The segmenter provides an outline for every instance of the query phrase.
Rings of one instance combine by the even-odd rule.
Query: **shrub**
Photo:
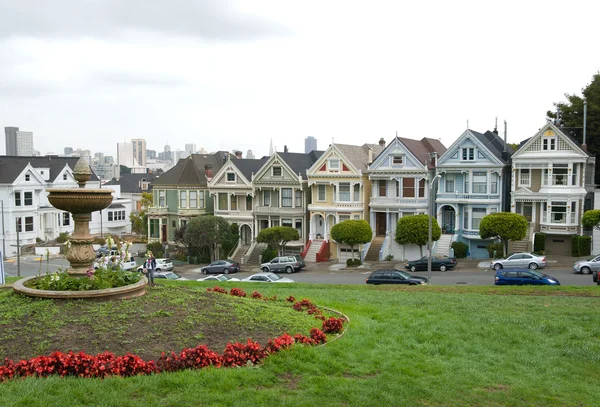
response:
[[[571,255],[575,257],[576,257],[580,256],[579,247],[579,241],[580,237],[579,235],[576,235],[572,236]]]
[[[487,250],[489,254],[490,258],[494,258],[494,251],[495,253],[496,251],[496,256],[495,258],[500,258],[504,257],[504,245],[501,243],[494,243],[487,246]]]
[[[385,257],[385,261],[389,261],[393,260],[394,256],[390,254],[389,254]]]
[[[68,241],[70,236],[68,232],[63,232],[59,234],[60,235],[56,238],[56,242],[59,243],[64,243]]]
[[[161,242],[153,242],[148,244],[147,245],[147,251],[151,251],[153,254],[155,258],[162,258],[164,255],[164,250]]]
[[[267,247],[261,254],[261,262],[264,263],[271,261],[273,258],[277,257],[277,250],[271,247],[272,246],[267,246]]]
[[[579,239],[579,256],[589,256],[591,253],[591,237],[589,236],[580,236]]]
[[[344,319],[342,318],[336,318],[332,317],[327,320],[323,321],[322,326],[324,332],[327,333],[338,333],[342,331],[343,327]]]
[[[346,262],[346,266],[349,267],[354,267],[362,265],[362,261],[359,259],[347,259]]]
[[[467,258],[468,246],[467,244],[463,242],[456,241],[451,244],[451,247],[454,251],[454,256],[457,258]]]
[[[534,252],[542,254],[545,252],[545,239],[546,235],[542,233],[536,233],[534,237]]]

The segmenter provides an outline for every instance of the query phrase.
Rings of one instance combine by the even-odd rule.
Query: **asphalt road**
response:
[[[309,266],[307,270],[284,276],[292,278],[295,282],[333,284],[364,284],[367,277],[370,273],[369,269],[337,270],[333,267],[314,267]],[[437,285],[493,285],[495,272],[491,270],[480,269],[476,271],[465,271],[455,270],[446,272],[432,271],[432,284]],[[54,272],[68,267],[68,262],[62,258],[52,258],[48,261],[29,256],[21,259],[20,272],[23,277],[36,275],[39,273]],[[571,268],[566,268],[559,266],[555,266],[539,270],[558,278],[562,285],[581,286],[594,286],[591,275],[574,274]],[[190,280],[194,280],[204,277],[199,271],[199,267],[195,269],[189,266],[179,268],[175,267],[174,271]],[[5,272],[7,276],[17,276],[17,262],[11,259],[5,263]],[[256,269],[240,272],[233,276],[242,279],[260,270]],[[413,274],[427,277],[428,273],[424,271]]]

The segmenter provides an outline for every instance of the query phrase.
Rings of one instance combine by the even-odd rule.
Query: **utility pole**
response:
[[[1,228],[2,226],[2,231],[3,243],[2,252],[3,260],[6,260],[6,248],[5,244],[6,240],[5,228],[4,219],[4,209],[3,200],[0,200],[1,209],[2,223]]]
[[[21,278],[20,267],[20,246],[19,231],[21,224],[21,217],[17,217],[16,220],[16,226],[17,252],[17,276]]]

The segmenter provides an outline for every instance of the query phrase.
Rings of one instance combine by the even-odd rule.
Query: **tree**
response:
[[[422,247],[428,243],[428,239],[429,215],[425,214],[420,214],[418,215],[406,216],[399,219],[397,223],[395,241],[402,245],[409,244],[415,244],[419,246],[421,255],[423,258],[423,252]],[[432,242],[438,240],[441,236],[441,229],[436,220],[432,216]]]
[[[507,212],[491,213],[481,219],[479,231],[480,237],[483,239],[497,238],[502,240],[504,247],[504,253],[508,254],[508,240],[516,241],[524,239],[527,233],[528,223],[524,216],[515,213]]]
[[[372,239],[372,231],[369,223],[364,220],[347,220],[333,226],[331,230],[331,238],[335,241],[350,246],[352,253],[352,258],[354,261],[354,246],[369,243]]]
[[[600,230],[600,210],[589,210],[584,213],[584,214],[582,218],[582,225],[587,228],[595,228],[599,230]]]
[[[257,236],[257,242],[262,243],[266,243],[277,249],[279,257],[283,254],[283,250],[287,243],[296,240],[300,239],[298,231],[294,228],[287,226],[277,226],[275,227],[267,228],[260,231]]]
[[[571,136],[581,143],[583,142],[583,101],[587,100],[587,133],[586,142],[588,151],[597,157],[600,157],[600,71],[594,75],[591,83],[581,90],[583,97],[573,94],[565,94],[566,102],[553,103],[557,111],[547,111],[547,117],[554,120],[554,122],[557,126],[565,128]],[[596,180],[599,180],[600,166],[596,166]]]
[[[141,208],[139,212],[132,212],[130,215],[130,219],[132,223],[132,231],[139,234],[147,235],[148,222],[147,211],[150,206],[152,206],[153,200],[153,194],[146,192],[142,192],[142,198],[140,202]]]
[[[192,253],[199,254],[204,250],[208,249],[211,260],[216,260],[217,246],[225,243],[231,239],[231,228],[229,223],[221,217],[210,215],[193,217],[186,225],[183,240],[184,243]]]

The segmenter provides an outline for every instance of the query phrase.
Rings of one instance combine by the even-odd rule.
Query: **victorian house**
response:
[[[436,172],[439,179],[436,201],[435,217],[442,230],[442,238],[435,244],[434,253],[441,255],[448,255],[452,240],[467,243],[470,257],[475,258],[488,258],[487,246],[494,242],[490,240],[482,240],[479,235],[479,224],[484,216],[497,212],[508,211],[510,187],[510,158],[513,152],[510,146],[499,137],[497,130],[480,133],[468,128],[438,159]]]
[[[195,216],[213,214],[213,201],[208,189],[208,183],[212,178],[214,173],[218,172],[228,159],[228,153],[222,151],[212,154],[194,154],[184,159],[179,160],[175,166],[155,180],[152,184],[153,204],[148,210],[148,242],[157,242],[168,243],[173,242],[175,230],[186,224],[189,219]]]
[[[372,184],[369,219],[374,235],[365,259],[379,261],[391,254],[395,260],[416,259],[420,257],[420,248],[416,245],[399,245],[395,240],[395,231],[398,220],[404,216],[428,213],[430,198],[429,179],[433,179],[435,164],[435,154],[441,155],[447,150],[439,140],[428,138],[417,140],[395,137],[369,166],[368,177]]]
[[[312,202],[308,205],[310,224],[310,249],[306,254],[306,261],[325,260],[331,257],[342,261],[353,256],[349,248],[338,244],[330,239],[331,228],[337,223],[345,220],[356,219],[369,220],[369,198],[371,194],[371,183],[368,176],[368,166],[379,154],[385,148],[385,143],[382,139],[379,144],[366,144],[359,146],[333,143],[307,171],[308,180],[311,187]]]
[[[545,236],[545,248],[547,253],[569,255],[571,250],[571,239],[573,235],[582,234],[581,218],[584,211],[592,208],[594,185],[595,157],[591,155],[576,141],[552,123],[548,122],[531,138],[523,142],[512,158],[512,188],[510,210],[524,216],[530,224],[525,241],[513,244],[513,249],[531,250],[535,232],[542,232]],[[522,247],[518,243],[525,243]]]

